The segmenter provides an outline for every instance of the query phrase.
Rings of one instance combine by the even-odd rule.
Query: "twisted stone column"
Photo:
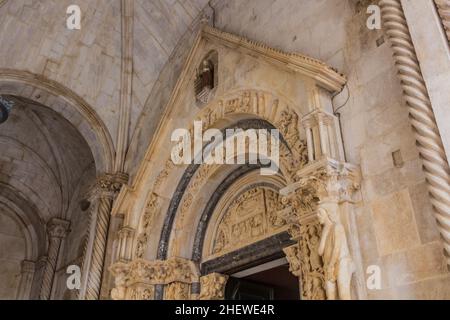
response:
[[[88,278],[85,298],[88,300],[95,300],[99,299],[102,279],[105,256],[107,243],[107,239],[110,222],[110,214],[114,198],[120,189],[123,183],[126,181],[123,176],[105,175],[98,179],[97,185],[99,194],[98,195],[98,201],[96,226],[92,251],[92,256],[88,270]]]
[[[440,17],[449,42],[450,44],[450,0],[435,0],[436,5]]]
[[[62,240],[67,234],[70,223],[69,221],[55,218],[48,223],[47,229],[49,238],[49,243],[47,255],[47,259],[46,266],[44,272],[40,294],[40,300],[49,300],[51,292],[58,258],[61,244]]]
[[[432,204],[440,233],[444,241],[444,245],[447,257],[446,262],[450,265],[450,180],[449,167],[428,94],[403,11],[400,0],[381,0],[380,3],[385,32],[389,37],[394,54],[395,63],[397,67],[403,90],[403,94],[409,110],[411,124],[415,133],[416,142],[422,161]]]

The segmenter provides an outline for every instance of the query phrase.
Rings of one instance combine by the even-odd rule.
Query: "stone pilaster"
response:
[[[41,290],[40,295],[40,299],[44,300],[48,300],[50,297],[55,275],[56,266],[60,250],[62,240],[66,235],[69,230],[70,221],[54,218],[50,220],[47,226],[47,230],[48,234],[49,242],[47,254],[47,261],[43,277]]]

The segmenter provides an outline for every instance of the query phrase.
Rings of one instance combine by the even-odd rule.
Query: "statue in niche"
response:
[[[210,61],[205,59],[202,63],[202,69],[200,75],[202,88],[208,87],[206,88],[212,89],[214,86],[214,68],[211,62]]]
[[[214,76],[215,78],[214,72],[215,72],[214,68],[214,64],[206,57],[201,63],[197,76],[195,80],[195,93],[198,101],[202,103],[208,103],[210,93],[214,87]]]
[[[355,269],[348,247],[345,231],[337,216],[337,212],[329,212],[322,208],[318,208],[318,215],[319,221],[323,226],[322,233],[318,250],[319,255],[322,256],[324,268],[326,293],[329,300],[337,300],[335,299],[347,300],[351,299],[351,281],[352,275]]]

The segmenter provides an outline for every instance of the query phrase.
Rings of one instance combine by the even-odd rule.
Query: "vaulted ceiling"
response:
[[[187,34],[193,32],[191,27],[203,8],[207,6],[208,0],[82,0],[75,1],[81,10],[81,30],[69,30],[66,25],[66,20],[69,16],[66,9],[75,2],[71,0],[5,0],[0,2],[0,77],[7,70],[13,70],[41,76],[45,79],[57,82],[84,100],[94,111],[96,116],[106,127],[112,141],[117,148],[123,101],[131,100],[126,106],[128,119],[121,148],[127,149],[130,141],[134,136],[136,125],[140,116],[148,111],[144,107],[162,71],[175,51],[180,40]],[[125,52],[131,53],[133,70],[131,78],[131,97],[124,98],[123,81]],[[131,14],[126,9],[131,6]],[[126,48],[130,43],[132,48]]]

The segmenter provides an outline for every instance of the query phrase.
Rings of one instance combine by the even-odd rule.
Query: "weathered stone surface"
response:
[[[65,268],[71,264],[82,265],[83,257],[89,257],[99,232],[95,227],[98,193],[90,193],[95,177],[119,168],[131,177],[129,185],[120,195],[112,211],[118,221],[107,231],[109,220],[102,222],[101,238],[111,239],[94,260],[115,263],[115,259],[134,260],[138,254],[149,260],[179,257],[192,259],[209,272],[228,272],[267,254],[275,256],[291,241],[286,234],[259,233],[259,220],[239,221],[234,224],[256,236],[234,241],[228,250],[211,254],[218,224],[233,198],[259,186],[278,190],[302,180],[295,173],[306,165],[293,154],[292,136],[306,142],[308,132],[316,139],[305,154],[310,161],[320,157],[321,142],[343,150],[328,156],[360,167],[361,179],[351,190],[356,194],[339,199],[341,222],[347,233],[349,252],[356,266],[352,297],[376,299],[450,298],[449,275],[445,265],[442,243],[428,193],[426,179],[403,96],[405,81],[400,84],[395,63],[385,30],[369,30],[366,26],[368,1],[343,0],[186,0],[134,0],[131,13],[124,10],[126,0],[81,0],[77,2],[82,12],[82,29],[77,31],[67,30],[65,23],[68,0],[0,0],[0,95],[7,95],[16,102],[9,118],[0,128],[0,298],[38,298],[48,253],[47,222],[56,217],[70,220],[71,229],[61,246],[52,298],[76,298],[79,293],[67,291]],[[282,164],[282,173],[273,178],[262,178],[244,166],[225,166],[214,168],[175,166],[169,162],[171,133],[177,128],[189,128],[198,117],[221,129],[257,118],[283,130],[290,162]],[[437,126],[434,131],[441,138],[443,154],[449,154],[449,71],[446,0],[436,0],[438,12],[431,1],[400,1],[403,9]],[[193,84],[200,62],[213,49],[218,55],[217,87],[205,105],[197,104]],[[190,288],[180,283],[157,284],[153,287],[136,287],[130,297],[157,298],[187,296],[194,299],[201,293],[196,282]],[[320,185],[314,186],[313,200],[304,199],[282,210],[286,217],[303,219],[299,226],[313,226]],[[324,276],[321,263],[309,254],[306,267],[311,267],[308,292],[316,297],[323,296],[319,289]],[[365,288],[366,268],[374,265],[380,266],[382,288],[376,291]],[[308,250],[316,246],[317,229],[299,239],[299,231],[282,221],[292,236]],[[246,94],[255,97],[251,105],[256,109],[225,112],[226,102],[235,99],[240,100],[239,109]],[[201,41],[196,42],[203,14],[219,29],[234,35],[211,29]],[[320,68],[337,83],[331,84],[304,72],[304,65]],[[330,138],[320,131],[318,122],[307,132],[306,122],[314,122],[324,114],[328,120]],[[112,286],[110,274],[103,275],[102,297],[107,297]],[[303,118],[314,109],[321,109],[315,121]],[[281,116],[289,110],[295,113],[287,126]],[[117,230],[134,230],[124,242]],[[282,52],[297,52],[315,58],[286,54]],[[157,198],[157,205],[148,205],[152,196]],[[259,243],[271,245],[267,253]],[[342,78],[327,65],[345,74]],[[119,157],[124,166],[113,165]],[[114,196],[112,191],[104,196],[111,200]],[[84,212],[80,206],[80,201],[88,207]],[[109,218],[109,208],[102,211]]]

